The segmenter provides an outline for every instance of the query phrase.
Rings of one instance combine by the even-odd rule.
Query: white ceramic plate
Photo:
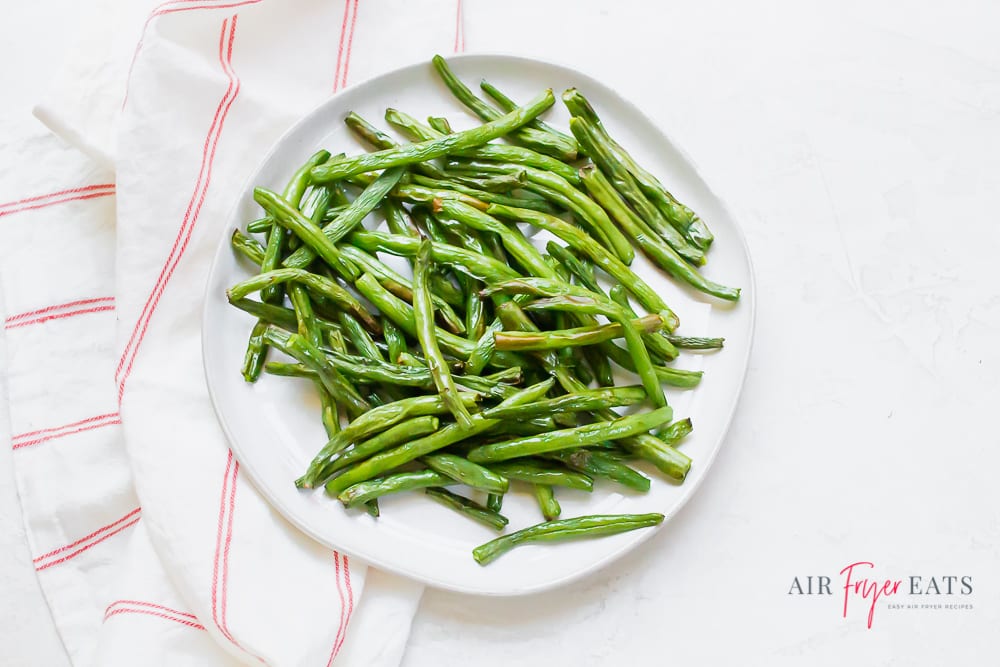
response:
[[[483,568],[472,559],[471,549],[497,535],[414,492],[383,499],[378,521],[361,512],[348,512],[321,491],[301,492],[292,484],[326,440],[319,418],[319,406],[310,383],[266,376],[255,384],[246,384],[239,373],[252,318],[227,304],[224,289],[250,275],[228,246],[229,233],[260,214],[252,199],[252,186],[260,185],[280,191],[290,174],[320,146],[334,152],[363,150],[341,121],[351,109],[380,126],[385,107],[394,107],[418,117],[446,116],[457,130],[477,123],[436,78],[428,62],[396,70],[340,92],[312,111],[279,140],[246,187],[233,210],[210,274],[204,314],[203,350],[207,380],[217,414],[242,465],[262,494],[290,521],[318,541],[382,568],[446,589],[485,595],[520,595],[560,586],[611,562],[653,534],[652,528],[594,540],[519,548]],[[654,482],[648,494],[632,493],[610,482],[596,484],[592,494],[560,489],[557,494],[565,517],[593,514],[661,512],[669,520],[694,492],[710,468],[725,435],[740,394],[751,345],[755,297],[751,264],[743,235],[727,209],[698,174],[691,162],[646,116],[607,85],[569,68],[520,57],[466,54],[449,60],[457,74],[471,84],[485,77],[514,98],[525,102],[547,86],[558,92],[575,85],[591,100],[612,134],[644,165],[705,219],[716,236],[704,273],[717,281],[744,288],[738,305],[723,304],[672,284],[638,252],[633,268],[665,296],[682,321],[679,334],[725,336],[726,348],[717,354],[684,354],[676,366],[706,371],[702,384],[696,390],[667,392],[677,418],[691,416],[695,429],[682,448],[694,461],[685,484],[675,486],[646,468]],[[502,506],[512,531],[541,520],[532,495],[516,485]],[[544,120],[565,128],[568,116],[559,101]]]

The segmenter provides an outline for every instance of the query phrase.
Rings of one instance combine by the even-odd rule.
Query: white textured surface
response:
[[[666,530],[618,564],[564,592],[520,600],[484,600],[428,591],[412,633],[406,667],[480,664],[619,665],[642,659],[647,663],[782,665],[986,664],[998,652],[1000,528],[995,477],[1000,459],[993,417],[1000,394],[1000,295],[994,258],[1000,243],[995,201],[1000,185],[1000,9],[992,2],[915,3],[819,2],[582,3],[557,23],[528,20],[538,3],[508,2],[495,16],[484,0],[466,0],[466,39],[469,50],[502,50],[559,59],[613,82],[682,144],[742,221],[753,253],[758,281],[758,330],[746,389],[726,445],[702,489]],[[856,560],[874,560],[886,576],[968,574],[976,584],[972,611],[878,611],[870,632],[856,608],[845,622],[835,599],[785,596],[793,575],[829,574]],[[0,615],[5,664],[51,664],[60,652],[34,598],[33,576],[16,541],[17,522],[7,475],[0,479],[0,574],[6,603]],[[0,28],[9,67],[0,69],[6,113],[26,112],[72,24],[24,3],[13,6]],[[600,31],[600,47],[585,46]]]

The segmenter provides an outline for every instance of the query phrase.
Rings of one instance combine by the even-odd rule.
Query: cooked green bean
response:
[[[481,89],[494,100],[503,111],[510,111],[518,107],[517,103],[507,96],[494,86],[484,79],[480,83]],[[575,145],[575,140],[571,137],[561,132],[550,126],[540,119],[536,118],[527,125],[553,135],[568,143]]]
[[[548,197],[553,193],[557,193],[556,201],[571,211],[586,224],[589,231],[607,243],[610,249],[619,260],[626,264],[630,264],[634,257],[634,249],[627,239],[612,222],[607,213],[593,200],[570,183],[556,174],[531,167],[520,165],[476,161],[457,165],[455,173],[524,173],[528,181],[528,188]]]
[[[546,521],[551,521],[557,519],[561,513],[561,507],[555,497],[553,489],[551,485],[541,484],[533,484],[533,491],[540,508],[543,516]]]
[[[313,168],[310,173],[314,183],[324,183],[340,180],[349,176],[375,170],[423,162],[462,149],[483,144],[502,136],[523,125],[553,105],[555,99],[551,90],[547,90],[526,105],[481,126],[432,140],[331,161]]]
[[[570,129],[593,161],[608,178],[617,193],[627,201],[650,230],[658,235],[680,255],[690,262],[699,266],[705,263],[704,251],[690,243],[669,223],[643,193],[633,177],[602,140],[593,126],[587,121],[578,116],[570,119]]]
[[[508,519],[502,515],[463,496],[455,494],[445,489],[431,487],[425,490],[425,494],[436,501],[498,531],[503,529],[508,523]]]
[[[611,535],[660,524],[665,517],[661,514],[650,513],[639,515],[594,515],[546,522],[495,539],[474,549],[473,556],[479,565],[485,565],[518,546],[536,542],[555,541]]]
[[[467,427],[457,423],[448,425],[430,435],[414,440],[388,451],[382,452],[347,470],[341,475],[328,482],[325,487],[328,494],[336,496],[344,489],[353,484],[387,472],[420,457],[481,433],[498,422],[476,414],[471,416],[472,425]],[[550,380],[527,388],[501,403],[501,405],[515,405],[536,400],[550,389],[554,382]]]
[[[256,322],[253,327],[250,334],[249,341],[242,368],[242,375],[247,382],[254,382],[258,379],[262,369],[265,364],[266,356],[265,334],[269,325],[266,320],[261,319]]]
[[[659,438],[669,445],[673,446],[692,432],[693,429],[690,417],[673,423],[659,433]]]
[[[635,241],[651,260],[673,277],[705,293],[727,300],[733,301],[739,299],[740,289],[727,287],[709,280],[693,268],[670,246],[663,242],[647,229],[642,220],[627,207],[601,172],[591,167],[585,167],[580,171],[586,190],[604,207],[627,234]]]
[[[344,379],[328,362],[321,352],[306,339],[297,334],[289,334],[270,325],[264,335],[267,343],[301,362],[315,372],[326,389],[340,405],[343,405],[350,416],[357,417],[369,411],[372,407],[358,393],[351,383]]]
[[[591,237],[581,230],[558,218],[529,210],[511,208],[492,204],[487,210],[489,214],[512,220],[519,220],[541,228],[557,236],[576,250],[585,255],[599,267],[628,289],[647,311],[662,314],[667,320],[669,330],[678,326],[678,319],[656,291]]]
[[[430,240],[424,240],[418,251],[415,268],[413,295],[413,308],[418,340],[424,352],[432,378],[443,400],[460,425],[469,429],[472,425],[470,414],[458,397],[458,390],[451,375],[448,365],[438,344],[433,308],[429,288],[429,276],[432,269],[431,244]]]
[[[495,281],[499,276],[518,277],[518,273],[505,264],[489,257],[447,244],[432,243],[432,256],[434,261],[454,268],[472,277],[485,282]],[[356,232],[349,237],[350,242],[369,252],[384,252],[405,257],[416,257],[420,244],[420,240],[403,236],[366,231]]]
[[[332,221],[323,227],[322,231],[325,237],[332,242],[336,242],[359,226],[362,220],[383,201],[386,195],[399,181],[405,171],[405,167],[395,167],[387,169],[377,178],[341,213]],[[306,266],[317,255],[308,247],[302,247],[297,250],[284,261],[284,266]]]
[[[509,139],[538,151],[566,161],[571,161],[577,158],[576,144],[567,137],[561,137],[528,127],[521,127],[511,134]],[[501,117],[501,113],[479,98],[455,76],[441,56],[436,55],[432,60],[433,65],[445,84],[455,97],[484,121],[494,121]],[[539,114],[535,114],[522,125],[526,125]]]
[[[504,495],[502,494],[488,494],[486,504],[487,508],[498,513],[499,513],[502,508]]]
[[[347,508],[352,508],[378,497],[401,492],[423,488],[444,486],[458,483],[445,476],[431,470],[422,470],[414,472],[406,472],[358,483],[346,489],[339,494],[338,498]]]
[[[305,337],[314,346],[319,347],[323,340],[321,331],[313,309],[311,301],[307,291],[303,285],[294,283],[289,286],[288,295],[297,318],[297,333]],[[351,317],[342,311],[340,315]]]
[[[453,130],[447,118],[431,116],[427,118],[427,122],[430,127],[441,134],[452,134]]]
[[[230,304],[254,316],[292,332],[297,331],[297,321],[294,311],[286,307],[263,303],[245,298],[230,299]],[[336,328],[335,324],[322,318],[317,317],[317,322],[323,332],[328,333]]]
[[[381,452],[409,441],[436,432],[439,427],[440,422],[437,416],[422,416],[407,420],[393,426],[365,440],[358,442],[351,448],[343,451],[324,466],[316,479],[316,484],[321,483],[335,473]]]
[[[505,282],[491,288],[509,293],[522,293],[547,296],[528,305],[525,309],[545,309],[549,308],[593,315],[597,313],[621,324],[623,333],[636,370],[649,397],[657,408],[666,406],[666,402],[647,350],[639,332],[631,326],[627,315],[620,306],[606,297],[594,293],[582,288],[541,278],[526,278]]]
[[[315,383],[321,402],[321,419],[328,438],[330,438],[340,431],[341,427],[338,407],[335,400],[318,379]]]
[[[528,197],[523,194],[516,196],[482,190],[450,178],[435,179],[414,174],[411,184],[397,188],[390,194],[394,197],[415,203],[431,204],[436,199],[456,199],[483,211],[491,203],[506,205],[551,213],[555,213],[557,209],[542,197]]]
[[[448,411],[439,396],[419,396],[405,399],[374,408],[355,419],[342,429],[335,437],[331,438],[314,458],[305,474],[297,481],[297,485],[303,488],[312,488],[316,480],[316,476],[334,455],[351,445],[387,429],[404,420],[416,417],[442,414]],[[479,394],[463,393],[462,398],[470,407],[480,400]]]
[[[625,149],[610,136],[594,109],[577,89],[569,89],[563,93],[562,98],[572,115],[581,117],[589,121],[614,154],[630,172],[643,192],[654,204],[665,218],[699,248],[706,251],[714,238],[707,226],[692,210],[679,202],[662,184],[658,179],[640,166]]]
[[[606,477],[636,491],[647,492],[650,487],[650,480],[642,474],[619,462],[601,451],[582,449],[571,449],[548,453],[545,457],[550,457],[561,462],[571,468],[584,473],[592,477]]]
[[[593,487],[592,479],[584,474],[528,460],[517,460],[491,464],[490,469],[508,479],[530,483],[560,486],[590,492]]]
[[[616,322],[601,325],[561,330],[550,330],[536,333],[513,331],[502,331],[495,334],[496,350],[514,350],[518,351],[556,349],[592,345],[624,336],[622,326]],[[654,314],[631,320],[631,326],[643,333],[658,331],[665,323],[662,315]]]
[[[668,423],[673,415],[672,409],[668,406],[645,413],[640,413],[619,418],[613,421],[595,423],[507,441],[484,445],[471,450],[468,454],[469,460],[478,463],[486,463],[506,460],[589,445],[608,440],[614,440],[646,432]]]
[[[280,225],[288,229],[299,238],[340,275],[350,281],[356,279],[358,272],[356,268],[342,259],[336,247],[323,233],[317,224],[308,218],[286,200],[271,191],[259,187],[254,189],[254,198],[273,218]],[[290,268],[303,268],[308,265],[308,261],[295,266],[284,265]]]
[[[589,411],[631,405],[642,401],[646,397],[644,389],[637,386],[626,386],[585,390],[518,406],[506,408],[497,407],[485,409],[482,414],[488,418],[508,420],[520,420],[531,417],[570,412]]]
[[[376,277],[385,288],[401,299],[412,302],[412,282],[396,272],[372,255],[352,245],[340,245],[341,255],[349,261],[353,262],[363,271],[371,274]],[[439,317],[440,324],[457,334],[464,334],[466,330],[461,318],[457,315],[447,301],[432,292],[431,298]],[[436,289],[441,283],[434,283]]]
[[[243,234],[240,230],[236,229],[231,236],[231,246],[250,261],[259,267],[264,258],[265,248],[256,240]]]
[[[653,370],[658,381],[679,388],[693,388],[699,384],[703,375],[703,371],[692,371],[665,366],[658,364],[652,364]],[[633,359],[628,351],[623,349],[610,341],[599,344],[599,349],[604,353],[615,363],[629,371],[636,372],[636,367]]]
[[[269,285],[293,281],[303,284],[308,289],[318,295],[328,299],[347,312],[359,319],[368,330],[377,333],[381,331],[378,322],[355,297],[331,279],[300,269],[285,268],[258,274],[226,290],[230,300],[238,300]]]
[[[509,487],[509,483],[507,479],[488,469],[459,456],[447,453],[436,453],[425,456],[421,460],[427,467],[443,474],[467,486],[488,492],[502,494],[506,493]]]

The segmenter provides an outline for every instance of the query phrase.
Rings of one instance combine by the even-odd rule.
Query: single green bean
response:
[[[690,337],[671,334],[667,334],[666,337],[676,348],[698,350],[707,350],[720,349],[724,347],[725,339],[720,337]]]
[[[305,337],[314,346],[319,347],[323,341],[322,333],[312,307],[312,303],[306,289],[303,285],[294,283],[289,287],[288,294],[297,318],[297,333]]]
[[[338,498],[347,508],[352,508],[378,497],[401,492],[423,488],[444,486],[457,483],[447,477],[431,470],[422,470],[414,472],[405,472],[356,484],[346,489],[339,494]]]
[[[427,122],[430,127],[441,134],[452,134],[453,132],[450,123],[446,118],[431,116],[427,118]]]
[[[254,316],[292,332],[297,331],[297,321],[294,311],[286,307],[263,303],[244,298],[229,300],[232,305]],[[325,333],[336,330],[336,325],[330,321],[317,317],[317,322],[321,330]]]
[[[502,331],[495,334],[496,349],[517,351],[559,349],[568,347],[593,345],[624,336],[622,326],[616,322],[601,325],[560,330],[552,330],[540,332]],[[648,333],[660,330],[665,324],[662,315],[654,314],[631,320],[631,326],[639,332]]]
[[[524,171],[519,172],[503,173],[485,178],[476,178],[460,176],[452,179],[458,183],[487,192],[500,193],[504,193],[527,186],[527,179]]]
[[[384,337],[388,346],[388,355],[390,363],[399,363],[398,359],[401,353],[407,352],[408,344],[404,334],[398,326],[388,318],[382,318],[381,321]]]
[[[665,517],[661,514],[650,513],[638,515],[594,515],[546,522],[503,536],[477,547],[473,551],[474,559],[481,565],[485,565],[518,546],[536,542],[555,541],[611,535],[660,524]]]
[[[486,507],[491,510],[499,513],[502,508],[504,495],[500,494],[489,494],[488,493]]]
[[[314,383],[320,396],[321,406],[321,420],[328,438],[332,438],[340,431],[341,427],[338,407],[336,401],[318,379]]]
[[[645,399],[645,392],[640,386],[626,386],[585,390],[510,408],[495,407],[486,409],[482,413],[484,417],[505,420],[521,420],[526,418],[568,412],[590,411],[635,404]]]
[[[265,363],[266,353],[265,334],[269,325],[267,321],[261,319],[256,322],[251,331],[242,369],[242,374],[246,382],[256,382]]]
[[[470,428],[472,424],[469,412],[458,398],[458,391],[438,343],[432,303],[429,290],[429,276],[432,269],[431,243],[428,239],[421,243],[416,259],[413,292],[413,308],[418,340],[424,352],[430,372],[439,393],[458,423],[463,427]]]
[[[650,487],[650,480],[640,473],[600,451],[583,449],[572,449],[555,452],[545,455],[561,462],[571,468],[584,473],[592,477],[602,477],[610,479],[636,491],[647,492]]]
[[[256,240],[243,234],[240,230],[235,229],[231,237],[231,244],[234,249],[253,263],[259,267],[264,258],[265,248]]]
[[[467,453],[469,460],[478,463],[486,463],[506,460],[577,447],[582,447],[607,440],[614,440],[639,434],[661,426],[669,422],[673,414],[672,408],[667,406],[645,413],[640,413],[619,418],[613,421],[595,423],[507,441],[480,446]]]
[[[508,523],[508,519],[502,515],[463,496],[455,494],[445,489],[431,487],[425,490],[425,494],[432,499],[473,519],[496,530],[502,530]]]
[[[659,438],[669,445],[674,447],[681,440],[691,433],[693,429],[690,417],[673,423],[659,433]]]
[[[508,479],[535,484],[542,484],[566,487],[588,492],[592,491],[593,485],[592,479],[585,474],[526,459],[526,460],[509,461],[490,465],[490,469]]]
[[[533,484],[534,494],[545,520],[550,521],[557,519],[561,513],[561,507],[555,497],[552,485],[538,484]]]
[[[579,348],[592,370],[599,385],[603,387],[610,387],[615,385],[612,367],[608,359],[598,347],[592,346]]]
[[[641,435],[634,438],[623,439],[619,442],[632,454],[651,463],[662,473],[675,481],[682,482],[689,471],[692,461],[688,456],[654,436],[650,435]]]
[[[467,486],[487,492],[505,494],[510,486],[507,479],[488,469],[459,456],[447,453],[433,453],[420,459],[427,467],[443,474]]]
[[[658,381],[679,388],[693,388],[699,384],[703,375],[703,371],[691,371],[655,364],[651,365]],[[605,354],[615,363],[629,371],[636,372],[636,366],[632,357],[629,352],[610,341],[599,344],[598,349]]]

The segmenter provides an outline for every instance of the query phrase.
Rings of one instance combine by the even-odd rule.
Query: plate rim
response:
[[[743,227],[718,189],[704,178],[701,168],[684,147],[652,120],[646,112],[616,88],[569,64],[558,60],[498,51],[458,53],[447,57],[448,62],[502,59],[555,68],[574,73],[585,82],[593,82],[612,92],[624,106],[640,117],[667,141],[710,192],[730,220],[747,265],[748,284],[743,286],[739,303],[749,308],[746,346],[735,387],[718,440],[707,457],[699,463],[704,472],[691,481],[659,525],[636,533],[634,538],[581,568],[538,585],[500,590],[469,589],[432,577],[417,574],[379,558],[356,554],[353,550],[338,546],[317,532],[258,483],[253,464],[241,459],[236,438],[224,415],[212,383],[207,354],[208,338],[207,322],[211,301],[211,288],[231,232],[229,224],[223,226],[206,278],[202,296],[201,321],[201,346],[202,368],[214,413],[231,450],[247,471],[249,479],[262,498],[296,529],[324,547],[348,554],[365,563],[435,588],[468,595],[487,597],[514,597],[551,591],[596,573],[646,542],[661,531],[687,504],[701,486],[727,438],[744,390],[755,339],[757,312],[757,283],[753,260]],[[429,65],[427,60],[413,60],[352,84],[325,98],[302,115],[277,137],[236,192],[234,199],[223,218],[227,223],[233,219],[243,197],[265,166],[299,129],[325,108],[358,88],[408,69]],[[749,303],[742,300],[743,294],[749,292]]]

